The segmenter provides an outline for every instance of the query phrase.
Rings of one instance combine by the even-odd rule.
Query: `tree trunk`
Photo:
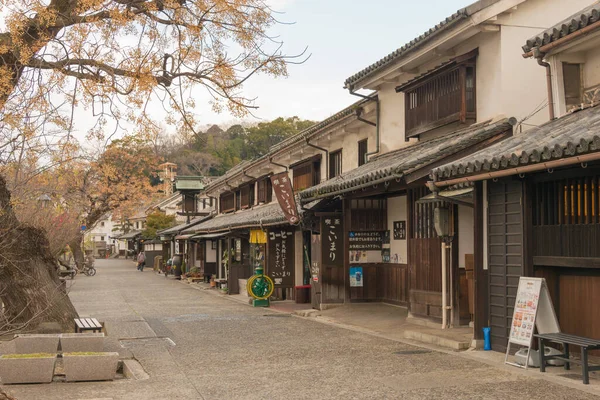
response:
[[[33,227],[20,224],[13,211],[10,202],[10,193],[7,188],[4,178],[0,176],[0,263],[0,300],[4,306],[4,311],[0,318],[0,332],[25,331],[33,329],[41,322],[55,322],[60,324],[65,331],[73,331],[73,318],[77,318],[77,313],[66,292],[62,287],[57,272],[57,261],[49,251],[47,238],[45,232]]]
[[[74,260],[76,265],[78,269],[82,269],[85,259],[85,255],[82,248],[84,237],[83,233],[79,233],[76,237],[75,236],[71,242],[70,240],[69,246],[73,254]]]

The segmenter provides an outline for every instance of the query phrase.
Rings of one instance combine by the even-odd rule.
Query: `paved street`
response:
[[[515,399],[590,399],[596,397],[587,393],[494,367],[454,354],[433,351],[305,319],[251,307],[158,275],[148,269],[140,274],[131,261],[97,261],[98,272],[95,277],[80,276],[75,279],[71,292],[74,303],[83,316],[93,316],[106,323],[109,337],[108,348],[119,352],[125,357],[136,357],[150,377],[143,380],[124,379],[99,383],[58,383],[43,385],[4,386],[19,399],[310,399]]]

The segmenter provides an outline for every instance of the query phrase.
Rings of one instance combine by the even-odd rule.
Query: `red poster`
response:
[[[271,182],[278,202],[286,218],[290,224],[295,225],[299,223],[299,217],[292,186],[287,172],[283,172],[278,174],[271,176]]]

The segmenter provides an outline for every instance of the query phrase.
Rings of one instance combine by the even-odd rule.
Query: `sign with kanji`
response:
[[[290,224],[295,225],[299,223],[299,217],[293,190],[292,185],[287,172],[284,172],[271,176],[271,182],[278,202],[286,218]]]
[[[406,240],[406,221],[394,221],[393,224],[393,232],[394,240]]]
[[[294,228],[288,226],[283,228],[277,228],[269,230],[267,235],[268,249],[268,261],[267,270],[268,274],[273,280],[276,286],[290,287],[294,286],[295,246],[295,241]]]
[[[332,215],[330,216],[321,216],[321,223],[322,249],[323,264],[330,266],[343,266],[344,264],[343,254],[344,248],[344,236],[342,219],[342,215]]]
[[[352,252],[352,250],[381,250],[383,243],[383,232],[379,231],[367,231],[365,232],[349,232],[349,248]]]

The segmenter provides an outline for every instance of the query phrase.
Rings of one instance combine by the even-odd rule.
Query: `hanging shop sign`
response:
[[[359,266],[355,266],[350,268],[350,287],[363,287],[363,268]]]
[[[322,253],[323,255],[323,264],[330,266],[343,266],[344,264],[343,254],[344,248],[343,238],[344,239],[342,219],[341,215],[333,215],[329,216],[321,216]]]
[[[271,276],[276,286],[290,287],[294,286],[295,244],[294,228],[289,227],[269,230],[268,235],[268,275]]]
[[[283,172],[270,177],[274,192],[280,206],[286,218],[290,224],[295,225],[299,223],[299,217],[292,186],[287,172]]]
[[[374,251],[383,249],[383,244],[384,232],[378,231],[365,231],[363,232],[349,232],[349,248],[352,252],[352,250],[374,250]]]

